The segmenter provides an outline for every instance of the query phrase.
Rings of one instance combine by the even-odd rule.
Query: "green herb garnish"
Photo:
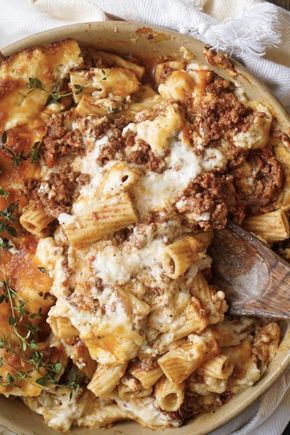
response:
[[[9,239],[0,237],[0,249],[7,250],[11,249],[12,247],[13,249],[13,245],[11,244]]]
[[[37,141],[32,145],[31,158],[31,162],[33,163],[37,163],[40,159],[40,151],[42,144],[42,142],[41,141]]]
[[[34,78],[30,77],[27,86],[30,90],[30,92],[36,89],[40,89],[44,91],[48,94],[48,99],[47,97],[46,105],[52,104],[54,103],[58,103],[62,98],[73,95],[73,92],[62,93],[58,90],[59,86],[55,86],[57,87],[51,92],[45,89],[42,83],[38,78]],[[75,93],[75,94],[79,94],[84,90],[83,86],[76,84],[78,85],[74,85]]]
[[[35,89],[40,89],[45,91],[45,90],[43,86],[41,81],[37,78],[35,78],[29,77],[28,84],[27,82],[27,87],[32,90]]]
[[[19,205],[17,201],[13,203],[9,204],[7,208],[3,210],[0,211],[0,233],[6,230],[8,233],[14,237],[17,235],[17,231],[14,227],[9,224],[16,221],[14,214],[17,209]],[[1,237],[0,246],[1,247],[3,247],[4,241],[8,239],[2,239]]]
[[[110,70],[107,74],[106,72],[103,68],[101,71],[103,75],[103,77],[99,80],[103,81],[107,80],[107,79],[111,73],[111,72]]]
[[[15,151],[8,147],[4,145],[2,145],[1,148],[2,149],[12,157],[12,160],[15,166],[19,166],[21,162],[28,159],[29,158],[29,154],[25,154],[22,150],[20,153],[16,153]]]
[[[9,196],[9,192],[5,191],[4,189],[0,188],[0,197],[8,198],[7,197]]]

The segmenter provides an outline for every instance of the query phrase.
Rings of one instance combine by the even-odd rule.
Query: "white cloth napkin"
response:
[[[251,71],[268,85],[280,101],[290,110],[290,13],[263,0],[87,0],[0,0],[0,47],[23,37],[40,31],[70,23],[106,20],[104,12],[128,20],[144,22],[149,24],[162,26],[191,34],[210,44],[227,50],[240,58]],[[266,56],[261,57],[254,52],[261,53],[266,52]]]
[[[12,42],[34,33],[51,28],[72,23],[107,20],[105,13],[124,19],[161,26],[190,34],[218,48],[224,49],[238,57],[254,74],[266,83],[285,106],[290,110],[290,13],[262,0],[7,0],[0,0],[0,46],[3,47]],[[289,420],[290,414],[290,367],[264,395],[240,415],[221,428],[213,432],[212,435],[243,435],[247,434],[258,435],[281,435]]]

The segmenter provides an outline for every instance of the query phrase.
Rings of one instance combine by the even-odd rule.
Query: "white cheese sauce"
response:
[[[185,143],[178,140],[172,140],[170,155],[166,158],[167,168],[162,174],[148,171],[133,188],[132,191],[135,205],[141,217],[145,216],[150,210],[159,210],[164,208],[173,202],[176,197],[184,190],[191,180],[193,180],[201,171],[201,167],[198,158],[190,148]]]
[[[125,250],[120,247],[112,246],[108,246],[101,251],[97,253],[93,265],[97,275],[107,284],[114,285],[118,284],[121,285],[127,283],[132,278],[144,272],[144,269],[149,269],[149,273],[152,275],[152,279],[159,283],[161,280],[162,268],[161,264],[164,245],[161,239],[157,239],[149,243],[144,247],[140,249],[133,247],[129,250]]]

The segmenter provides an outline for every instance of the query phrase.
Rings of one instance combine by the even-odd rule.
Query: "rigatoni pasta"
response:
[[[78,332],[76,328],[72,325],[69,319],[64,317],[50,317],[49,322],[52,331],[56,337],[66,339],[76,337],[78,336]]]
[[[127,193],[123,193],[99,202],[96,201],[96,207],[94,211],[88,215],[81,215],[80,217],[76,217],[76,221],[68,224],[64,226],[64,230],[71,244],[76,247],[79,247],[87,245],[97,241],[117,231],[137,222],[138,218],[135,212],[131,201]]]
[[[20,224],[29,232],[37,236],[41,236],[44,234],[44,230],[47,229],[48,225],[54,220],[54,217],[47,215],[44,210],[37,205],[32,203],[27,207],[20,217]]]
[[[164,373],[169,380],[177,384],[181,383],[193,373],[207,359],[209,354],[217,352],[218,350],[213,340],[207,341],[206,338],[195,335],[190,335],[187,341],[178,345],[178,341],[174,349],[170,350],[158,359],[158,363]],[[209,344],[210,342],[211,349],[209,349]],[[213,351],[215,347],[217,351]]]
[[[193,237],[187,236],[187,237],[180,239],[169,245],[168,245],[164,251],[164,260],[163,265],[167,275],[171,278],[175,279],[182,275],[194,261],[197,261],[199,252],[202,250],[202,245],[198,240]]]
[[[250,217],[246,219],[244,223],[244,227],[249,231],[255,233],[260,236],[265,240],[270,243],[285,240],[289,238],[290,232],[289,224],[288,219],[286,213],[282,209],[278,209],[278,210],[260,215]]]
[[[194,278],[192,282],[192,292],[195,297],[200,301],[202,307],[206,312],[208,316],[210,324],[214,324],[224,319],[224,312],[227,310],[227,306],[223,292],[218,291],[216,292],[214,288],[210,287],[208,283],[201,272],[198,272]]]
[[[144,389],[147,389],[153,386],[160,378],[163,374],[163,373],[161,369],[158,365],[151,367],[153,368],[142,367],[142,363],[130,369],[130,373],[137,379],[139,380]]]
[[[169,412],[173,412],[178,410],[183,402],[184,398],[184,384],[175,384],[171,382],[166,378],[162,378],[157,384],[155,388],[155,395],[156,401],[159,407],[163,410]]]
[[[220,354],[214,358],[206,362],[199,368],[199,372],[203,372],[204,376],[209,376],[213,378],[220,379],[226,379],[232,374],[234,367],[234,365],[229,356],[224,355]]]
[[[110,393],[118,385],[121,378],[125,372],[126,368],[126,364],[116,366],[98,365],[97,369],[93,377],[87,387],[91,391],[98,397],[104,397]]]

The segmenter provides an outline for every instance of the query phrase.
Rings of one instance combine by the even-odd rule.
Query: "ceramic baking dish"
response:
[[[205,63],[203,52],[204,45],[191,37],[155,28],[154,29],[131,23],[112,21],[97,23],[87,23],[67,26],[39,33],[12,44],[0,51],[6,56],[29,47],[47,43],[70,37],[75,39],[82,45],[95,47],[99,49],[123,53],[130,53],[149,60],[157,56],[174,56],[179,54],[180,47],[185,47],[194,53],[198,63]],[[256,385],[247,389],[234,397],[222,407],[212,412],[200,416],[180,428],[162,430],[163,435],[194,435],[205,434],[224,424],[241,412],[265,392],[284,370],[290,362],[290,324],[284,323],[282,327],[283,337],[275,359],[271,363],[267,372]],[[30,435],[35,434],[48,435],[57,433],[45,425],[42,418],[28,409],[21,401],[0,397],[0,424],[19,435],[25,434]],[[240,65],[235,63],[238,75],[235,79],[243,86],[250,99],[258,99],[269,107],[278,120],[284,131],[290,136],[290,120],[286,112],[278,102],[262,84]],[[131,422],[126,422],[107,429],[77,429],[73,431],[75,435],[79,434],[130,435],[147,435],[154,432]],[[230,78],[227,71],[219,68],[211,68],[226,78]]]

